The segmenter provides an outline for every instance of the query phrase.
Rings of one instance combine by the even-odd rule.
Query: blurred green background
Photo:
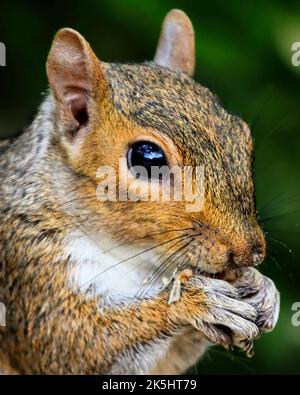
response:
[[[193,21],[196,33],[197,63],[196,80],[218,94],[227,109],[241,116],[252,126],[256,149],[255,163],[258,206],[262,224],[267,234],[268,246],[268,256],[261,270],[275,280],[281,293],[282,303],[279,323],[275,330],[256,342],[256,355],[251,361],[238,352],[233,354],[217,347],[212,348],[191,373],[246,373],[300,373],[300,327],[292,326],[292,304],[300,301],[300,149],[300,67],[293,67],[291,61],[293,42],[300,42],[300,2],[281,0],[247,1],[229,0],[225,1],[125,0],[101,0],[37,2],[12,0],[8,2],[2,0],[0,8],[0,39],[7,47],[7,67],[0,67],[0,137],[14,135],[30,122],[46,88],[45,63],[53,35],[59,28],[67,26],[77,29],[88,39],[100,59],[105,61],[136,62],[152,59],[155,49],[163,16],[172,8],[182,8]]]

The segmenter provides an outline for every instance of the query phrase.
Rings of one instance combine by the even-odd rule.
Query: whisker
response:
[[[280,240],[269,237],[267,238],[272,241],[277,243],[287,249],[290,254],[291,252],[294,256],[294,253],[292,249],[286,244]]]
[[[177,256],[178,252],[179,252],[185,249],[192,241],[191,239],[190,241],[183,246],[182,246],[169,256],[165,261],[161,263],[159,267],[155,269],[151,276],[151,279],[144,285],[141,288],[138,292],[134,297],[135,298],[141,298],[142,295],[147,289],[149,287],[161,276],[171,267],[174,262],[175,259],[179,259],[180,257],[186,253],[186,251],[184,251],[178,258]],[[169,265],[165,266],[167,262],[168,264]]]
[[[157,274],[155,276],[157,279],[159,274],[161,277],[169,268],[173,263],[173,259],[179,259],[182,255],[186,253],[186,251],[182,252],[182,253],[178,258],[177,256],[178,252],[186,248],[192,241],[191,239],[190,241],[183,246],[179,248],[176,252],[171,254],[163,264],[162,263],[158,269],[159,270]],[[141,297],[143,293],[143,286],[132,299],[130,304],[128,305],[131,306],[132,306],[134,302],[138,301],[137,302],[137,306],[139,306],[139,305],[142,301]],[[165,264],[171,257],[172,261],[168,263],[169,264],[165,267],[164,268]],[[128,331],[130,332],[131,328],[129,325]],[[164,270],[160,271],[163,267]]]
[[[275,219],[279,219],[285,217],[286,217],[297,214],[300,215],[299,211],[298,210],[294,210],[289,212],[276,215],[263,218],[260,219],[263,223],[267,221],[274,221]]]
[[[295,229],[295,231],[291,230],[275,230],[271,229],[273,230],[266,229],[266,234],[271,233],[271,234],[274,233],[281,233],[279,234],[283,233],[286,234],[299,235],[300,233],[300,231],[297,232]]]
[[[130,242],[133,242],[147,238],[149,238],[160,235],[173,232],[178,232],[192,230],[194,229],[190,227],[191,228],[173,229],[164,231],[150,234],[145,234],[147,235],[143,236],[133,239],[129,239],[121,244],[118,245],[110,248],[104,251],[104,253],[110,252],[111,251],[122,246],[126,245]]]
[[[98,278],[109,270],[117,266],[141,255],[152,250],[168,243],[181,237],[183,236],[179,236],[167,241],[165,241],[147,249],[132,256],[116,263],[107,268],[95,276],[91,279],[80,286],[79,289],[94,281],[94,280]]]
[[[158,255],[158,259],[155,261],[157,262],[171,249],[176,245],[186,238],[192,237],[190,236],[186,236],[184,237],[183,237],[179,240],[178,240],[166,249],[167,250],[162,251],[162,253]],[[146,274],[144,278],[144,281],[147,280],[150,275],[153,271],[153,268],[151,268]],[[136,269],[136,267],[140,264],[136,264],[128,273],[128,274],[132,272],[132,271]],[[150,284],[146,283],[140,288],[140,289],[138,292],[144,287],[148,286]],[[158,268],[154,269],[157,270]],[[168,259],[167,257],[166,261]],[[152,280],[152,277],[151,278]]]
[[[282,271],[282,269],[278,261],[273,254],[270,249],[267,249],[268,254],[270,255],[272,260],[273,260],[280,271]]]

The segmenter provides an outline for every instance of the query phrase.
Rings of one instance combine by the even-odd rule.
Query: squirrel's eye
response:
[[[156,144],[152,142],[141,141],[132,144],[128,151],[127,158],[128,168],[131,169],[137,166],[144,168],[148,178],[151,178],[151,167],[160,167],[168,165],[164,151]],[[137,177],[143,178],[141,174],[135,172]]]

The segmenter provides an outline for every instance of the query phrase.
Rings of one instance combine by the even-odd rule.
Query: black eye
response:
[[[135,143],[130,146],[127,156],[127,160],[129,169],[136,166],[140,166],[144,168],[147,172],[149,179],[151,176],[151,167],[160,167],[168,165],[165,154],[161,148],[157,144],[150,142],[145,141],[141,141]]]

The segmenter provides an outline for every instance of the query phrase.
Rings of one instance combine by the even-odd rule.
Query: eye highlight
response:
[[[130,170],[136,166],[140,166],[144,168],[148,175],[148,179],[152,178],[151,177],[151,167],[156,167],[169,166],[164,152],[161,147],[156,144],[152,142],[146,141],[140,141],[132,144],[129,148],[127,155],[127,163]],[[138,174],[135,176],[139,177]]]

